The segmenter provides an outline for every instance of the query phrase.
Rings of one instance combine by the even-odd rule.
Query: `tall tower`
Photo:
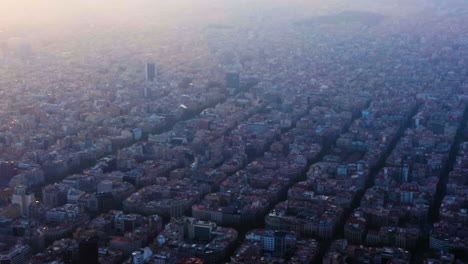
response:
[[[153,63],[147,63],[146,68],[146,80],[153,82],[156,76],[155,68],[155,64]]]
[[[143,88],[143,94],[144,98],[149,98],[151,96],[151,92],[150,88],[146,86],[146,87]]]
[[[27,190],[26,186],[22,185],[20,185],[15,187],[14,193],[12,196],[11,203],[14,204],[18,204],[20,207],[20,211],[22,216],[29,216],[29,207],[34,201],[35,203],[35,198],[34,193],[28,194],[27,195]]]
[[[79,242],[79,263],[82,264],[99,264],[98,257],[99,257],[98,252],[98,239],[95,237],[88,237]]]
[[[226,88],[237,89],[241,88],[240,87],[240,74],[237,72],[230,72],[226,73]]]
[[[113,209],[114,203],[114,201],[113,196],[111,192],[104,192],[100,193],[97,193],[96,195],[98,207],[98,211],[101,213],[105,213]]]

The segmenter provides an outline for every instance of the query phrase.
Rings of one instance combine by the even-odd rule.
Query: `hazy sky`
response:
[[[149,28],[164,28],[170,31],[172,27],[184,26],[201,27],[210,23],[233,23],[233,17],[239,17],[253,10],[269,10],[276,9],[274,17],[279,17],[283,14],[295,14],[297,18],[320,14],[338,12],[349,9],[372,11],[395,15],[407,13],[414,7],[418,7],[422,3],[430,0],[297,0],[0,0],[0,40],[15,37],[33,39],[37,37],[51,39],[71,33],[89,31],[98,34],[103,31],[110,31],[114,28],[124,28],[129,32]]]
[[[192,12],[207,15],[211,15],[216,12],[229,11],[232,7],[241,5],[248,9],[251,5],[262,5],[267,8],[271,6],[278,5],[289,7],[328,8],[332,9],[339,6],[358,9],[365,8],[372,8],[372,6],[382,6],[386,5],[393,9],[400,12],[404,11],[401,7],[403,3],[411,3],[417,5],[421,2],[429,0],[393,0],[391,1],[385,0],[311,0],[199,0],[0,0],[0,21],[5,22],[6,20],[10,24],[29,24],[34,23],[43,25],[67,22],[71,20],[75,21],[86,18],[97,18],[104,20],[108,19],[117,20],[120,18],[133,18],[137,19],[140,15],[148,14],[166,16],[178,16],[178,12],[182,10],[189,10]],[[396,3],[400,8],[396,8]]]
[[[172,15],[177,16],[179,11],[187,11],[207,15],[211,15],[215,12],[221,12],[228,11],[234,7],[244,6],[245,8],[249,8],[254,5],[261,5],[266,8],[279,5],[292,7],[306,4],[314,7],[333,2],[343,2],[336,0],[268,0],[0,0],[0,19],[5,20],[19,24],[28,24],[32,22],[44,24],[62,22],[72,20],[78,20],[83,17],[90,17],[102,19],[115,19],[131,17],[137,17],[142,14],[158,14],[163,16]]]
[[[190,0],[75,0],[0,0],[0,40],[18,37],[25,39],[46,38],[52,39],[72,33],[78,33],[91,30],[98,35],[102,30],[110,31],[116,28],[125,28],[129,30],[136,28],[141,29],[147,27],[169,27],[176,26],[191,16],[193,21],[201,21],[205,19],[193,18],[194,14],[207,13],[201,10],[218,2],[214,0],[202,0],[198,1]],[[224,13],[220,11],[211,13]]]
[[[0,15],[2,19],[17,24],[27,24],[34,22],[43,24],[52,23],[67,22],[70,20],[77,20],[91,17],[105,20],[110,18],[118,20],[121,17],[135,16],[143,12],[151,12],[155,13],[162,12],[170,12],[182,8],[197,8],[198,1],[184,0],[175,0],[165,1],[131,0],[57,0],[0,0]]]

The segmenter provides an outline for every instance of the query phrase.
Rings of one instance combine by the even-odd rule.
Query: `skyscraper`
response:
[[[148,88],[147,86],[143,88],[143,97],[149,99],[151,95],[151,91],[149,86]]]
[[[22,185],[20,185],[15,187],[14,193],[12,196],[12,201],[11,199],[12,204],[18,204],[20,207],[20,211],[22,216],[29,216],[29,207],[34,201],[35,203],[35,197],[34,193],[32,193],[28,194],[26,186]]]
[[[156,77],[155,68],[155,64],[153,63],[147,63],[146,68],[146,79],[149,81],[154,81],[155,77]]]
[[[97,193],[96,195],[98,207],[98,211],[101,213],[103,213],[108,212],[108,211],[113,209],[114,204],[114,200],[113,196],[111,192],[105,192],[101,193]]]
[[[17,170],[17,166],[15,162],[13,161],[6,161],[0,160],[0,184],[5,185],[9,184],[8,183],[15,174],[16,174]]]
[[[237,72],[229,72],[227,73],[226,74],[226,88],[239,89],[240,87],[240,74]]]
[[[90,237],[82,240],[79,244],[79,263],[82,264],[99,264],[98,257],[99,259],[98,252],[98,239],[95,237]]]

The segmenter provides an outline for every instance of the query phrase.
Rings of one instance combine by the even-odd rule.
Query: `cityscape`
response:
[[[468,263],[468,3],[464,0],[293,0],[289,1],[273,0],[132,0],[111,1],[5,0],[0,5],[0,264],[242,264],[292,264],[313,263],[336,264],[459,264]]]

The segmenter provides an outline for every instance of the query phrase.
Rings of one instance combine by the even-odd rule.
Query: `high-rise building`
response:
[[[230,72],[226,73],[226,88],[237,89],[241,88],[240,87],[240,74],[237,72]]]
[[[212,238],[212,233],[216,228],[216,224],[211,222],[200,221],[194,218],[187,218],[187,223],[188,239],[203,242],[209,242]]]
[[[194,237],[197,241],[210,241],[211,239],[211,234],[213,227],[212,225],[195,224],[193,227],[193,231]]]
[[[95,237],[89,237],[91,238],[86,238],[79,242],[79,263],[82,264],[99,264],[98,247],[98,239]]]
[[[146,79],[149,81],[154,81],[154,80],[156,76],[156,72],[155,65],[154,63],[147,63],[146,68]]]
[[[119,233],[133,232],[134,230],[138,225],[138,219],[137,215],[133,214],[120,214],[122,215],[117,215],[114,220],[114,222],[115,230]]]
[[[28,194],[27,194],[26,190],[26,186],[21,185],[16,187],[13,195],[12,196],[12,204],[18,204],[20,207],[20,211],[22,216],[29,216],[29,206],[33,203],[35,202],[35,197],[34,193]]]
[[[57,184],[58,183],[54,183],[56,184],[48,185],[42,188],[42,196],[43,200],[42,202],[46,205],[52,207],[60,206],[64,205],[67,201],[67,197],[68,191],[71,187],[65,184],[61,183]]]
[[[149,98],[151,95],[151,91],[149,87],[144,87],[143,90],[143,97],[145,98]]]
[[[104,192],[102,193],[97,193],[96,196],[97,200],[98,210],[100,213],[105,213],[113,209],[114,203],[114,198],[111,192]]]
[[[247,143],[245,149],[245,153],[247,156],[247,161],[248,163],[252,162],[255,158],[256,156],[257,150],[255,145],[250,143]]]
[[[11,179],[16,173],[17,172],[16,163],[13,161],[4,161],[0,160],[0,184],[5,185],[9,184],[8,183]]]

